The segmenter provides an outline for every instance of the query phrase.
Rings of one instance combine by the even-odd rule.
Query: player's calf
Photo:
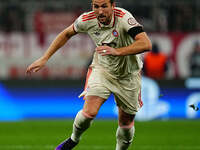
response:
[[[93,117],[89,115],[81,110],[81,111],[78,112],[75,118],[73,125],[73,131],[71,137],[72,140],[78,143],[82,134],[83,134],[83,132],[89,128],[93,120]]]
[[[59,145],[58,146],[55,150],[70,150],[74,148],[79,142],[80,138],[84,131],[88,129],[93,119],[93,117],[87,114],[81,110],[81,111],[78,112],[75,118],[73,125],[73,131],[71,137],[69,138],[65,141]]]
[[[134,122],[129,125],[127,126],[119,126],[117,130],[116,135],[117,139],[116,150],[127,150],[128,148],[131,144],[133,140],[134,132],[135,134]]]

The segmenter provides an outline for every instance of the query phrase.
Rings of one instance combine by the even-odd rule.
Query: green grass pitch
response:
[[[70,136],[73,122],[72,120],[34,120],[30,121],[10,122],[0,122],[0,150],[52,150],[62,141],[66,138]],[[135,122],[136,132],[134,141],[132,145],[128,150],[200,150],[200,120],[175,120],[171,121],[159,121],[139,122]],[[80,143],[74,150],[115,150],[115,134],[117,127],[117,120],[95,120],[89,130],[84,134]]]

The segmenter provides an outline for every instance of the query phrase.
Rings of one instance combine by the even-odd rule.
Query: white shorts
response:
[[[88,71],[87,77],[86,80],[85,88],[84,90],[79,97],[85,96],[84,97],[91,95],[96,96],[102,97],[100,98],[108,99],[108,98],[112,92],[113,93],[115,98],[115,102],[116,102],[118,107],[119,107],[125,112],[129,114],[136,114],[143,104],[141,100],[141,74],[138,72],[137,74],[125,79],[117,79],[113,78],[110,74],[98,68],[92,68],[90,67]]]

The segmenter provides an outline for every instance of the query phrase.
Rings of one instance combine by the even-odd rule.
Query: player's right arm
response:
[[[64,30],[59,34],[58,35],[51,44],[47,50],[43,55],[43,56],[38,59],[30,65],[28,67],[26,71],[26,74],[31,74],[32,72],[36,72],[40,70],[46,63],[51,56],[60,48],[74,35],[77,33],[74,29],[73,24]]]

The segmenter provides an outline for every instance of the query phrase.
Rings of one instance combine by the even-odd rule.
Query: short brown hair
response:
[[[110,0],[110,3],[113,4],[115,0]]]
[[[116,0],[110,0],[110,2],[112,5],[115,1]],[[94,0],[92,0],[92,1],[93,1]]]

